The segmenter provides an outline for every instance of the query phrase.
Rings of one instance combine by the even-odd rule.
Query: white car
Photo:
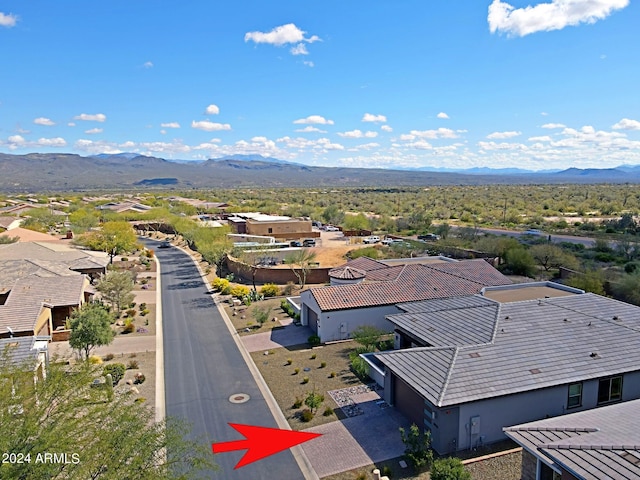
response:
[[[380,242],[380,237],[376,236],[368,236],[370,237],[366,237],[363,239],[363,243],[368,244],[372,244]]]
[[[545,233],[537,229],[529,229],[522,233],[525,235],[537,236],[541,236]]]
[[[329,232],[333,232],[340,231],[340,229],[334,226],[326,226],[325,229],[325,231]]]

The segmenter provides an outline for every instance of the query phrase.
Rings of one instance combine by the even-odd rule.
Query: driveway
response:
[[[323,477],[354,469],[403,455],[405,448],[400,438],[399,427],[409,428],[410,422],[394,408],[386,405],[377,392],[367,392],[350,397],[363,413],[353,417],[311,428],[309,431],[324,434],[313,441],[301,445],[318,476]]]
[[[306,342],[313,333],[309,327],[297,326],[291,324],[281,329],[277,329],[267,332],[244,336],[241,339],[246,349],[250,352],[273,349],[283,347],[308,343]]]

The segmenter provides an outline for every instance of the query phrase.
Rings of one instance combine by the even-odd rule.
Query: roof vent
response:
[[[591,352],[590,355],[590,357],[596,359],[600,358],[600,355],[596,352]]]
[[[613,320],[618,321],[619,319],[619,318],[616,314],[614,317],[613,315]]]
[[[511,318],[507,315],[505,318],[505,320],[509,320]]]
[[[540,306],[543,305],[543,301],[539,299],[538,301],[538,305]]]
[[[469,354],[469,357],[474,358],[479,358],[480,356],[481,355],[477,352],[474,352]]]
[[[533,368],[535,369],[530,369],[530,373],[535,374],[540,374],[541,372],[542,371],[537,368]]]
[[[568,318],[564,318],[563,321],[565,322],[569,322]]]

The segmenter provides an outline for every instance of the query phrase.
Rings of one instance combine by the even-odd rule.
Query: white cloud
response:
[[[541,112],[540,115],[543,116],[547,116],[550,115],[546,112]]]
[[[37,144],[41,146],[58,147],[64,147],[68,144],[67,143],[64,138],[58,137],[54,137],[56,138],[40,138],[37,142]]]
[[[291,47],[290,52],[293,55],[308,55],[309,53],[304,43],[300,43],[298,44],[297,44],[293,47]]]
[[[425,130],[423,131],[413,130],[409,133],[416,137],[432,139],[443,138],[458,138],[458,135],[453,130],[446,128],[440,128],[433,130]]]
[[[441,112],[437,114],[437,118],[442,119],[448,119],[450,118],[445,112]]]
[[[54,123],[51,119],[44,117],[39,117],[33,120],[34,125],[35,124],[45,126],[51,126],[55,125],[55,121]]]
[[[206,114],[211,115],[215,115],[219,114],[219,110],[220,111],[218,106],[214,104],[209,104],[211,105],[208,105],[205,111]]]
[[[566,126],[566,125],[558,123],[548,123],[543,125],[542,124],[541,128],[550,129],[554,129],[565,128]]]
[[[372,131],[363,132],[359,129],[343,132],[339,132],[338,135],[345,138],[374,138],[378,136],[378,132]]]
[[[411,148],[423,150],[432,150],[433,146],[428,142],[424,140],[418,140],[418,141],[406,144],[406,146]]]
[[[174,129],[181,128],[179,123],[177,122],[170,122],[166,123],[161,123],[160,127],[161,126],[163,128],[172,128]]]
[[[303,64],[308,67],[313,68],[315,64],[313,63],[315,62],[306,60],[302,62],[304,63]]]
[[[307,133],[326,133],[326,131],[320,129],[309,125],[304,128],[295,130],[296,132]]]
[[[319,115],[312,115],[305,118],[295,120],[293,123],[296,124],[308,124],[329,125],[333,125],[335,121],[326,118]]]
[[[95,128],[84,131],[87,134],[98,134],[103,132],[103,129],[101,128]]]
[[[17,22],[18,18],[16,15],[11,14],[7,14],[0,12],[0,26],[9,28],[15,26]]]
[[[549,142],[552,140],[551,137],[547,136],[533,136],[535,137],[530,137],[529,136],[528,141],[535,142]]]
[[[70,127],[74,127],[76,126],[75,122],[68,122],[67,126],[68,125]]]
[[[25,144],[26,140],[20,135],[12,135],[7,138],[9,144],[20,145]]]
[[[559,30],[569,26],[574,26],[583,23],[594,23],[609,16],[613,11],[624,8],[629,4],[629,0],[553,0],[549,3],[540,3],[534,6],[529,6],[522,8],[516,8],[510,4],[499,0],[493,0],[488,10],[488,22],[491,33],[500,32],[516,36],[522,36],[541,31]]]
[[[383,123],[387,122],[387,117],[384,115],[379,114],[377,115],[369,113],[365,113],[362,119],[362,122],[379,122]]]
[[[380,127],[382,131],[388,132],[392,132],[393,130],[393,128],[391,126],[387,125],[383,125]]]
[[[503,132],[494,132],[486,136],[488,137],[485,138],[492,139],[503,139],[512,138],[521,135],[521,132],[517,131],[505,131]]]
[[[624,118],[612,126],[613,129],[634,130],[640,130],[640,121],[626,118]]]
[[[278,46],[282,46],[286,44],[297,44],[302,42],[311,43],[321,40],[318,36],[314,35],[310,37],[305,37],[306,32],[300,29],[295,24],[291,23],[276,27],[268,32],[255,31],[246,33],[244,38],[245,42],[252,41],[255,43],[264,43]]]
[[[101,113],[95,114],[87,114],[83,113],[74,117],[75,120],[90,121],[103,122],[107,119],[105,115]]]
[[[207,131],[231,130],[231,126],[228,124],[224,124],[212,122],[206,120],[202,121],[192,121],[191,128]]]
[[[155,67],[154,66],[153,62],[149,61],[148,61],[143,64],[143,68],[148,69]]]

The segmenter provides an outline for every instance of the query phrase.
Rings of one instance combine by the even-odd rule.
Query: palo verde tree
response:
[[[286,264],[288,264],[298,280],[301,288],[305,286],[307,277],[311,269],[314,263],[315,265],[316,253],[304,248],[287,255],[284,259]]]
[[[169,419],[163,422],[154,422],[152,410],[133,396],[118,390],[111,393],[105,385],[92,385],[93,380],[102,376],[101,369],[86,362],[70,365],[52,359],[44,377],[34,382],[33,365],[12,363],[9,351],[0,357],[0,451],[14,453],[27,461],[0,464],[0,477],[4,480],[39,479],[75,479],[182,480],[198,478],[210,478],[215,468],[208,441],[187,440],[188,429],[185,424]],[[54,452],[59,455],[66,454],[61,462],[44,461],[42,455],[46,452]]]
[[[110,271],[101,277],[97,284],[96,288],[101,294],[103,299],[109,303],[116,311],[117,316],[119,317],[123,308],[130,304],[134,299],[133,291],[134,285],[133,279],[130,273],[126,271],[119,272],[117,271]]]
[[[430,447],[431,443],[430,432],[428,431],[421,433],[420,429],[416,424],[412,424],[408,432],[402,427],[399,428],[402,442],[405,446],[405,455],[417,472],[421,472],[430,469],[433,462],[433,452]]]
[[[112,262],[114,256],[127,252],[131,252],[137,248],[137,238],[133,228],[127,221],[111,221],[103,224],[100,230],[92,231],[81,237],[77,242],[93,250],[103,251],[109,254]]]
[[[69,324],[71,331],[69,339],[70,346],[84,355],[86,361],[95,347],[109,344],[113,341],[114,333],[111,327],[112,316],[100,303],[86,303],[79,308],[74,310],[69,320]]]

